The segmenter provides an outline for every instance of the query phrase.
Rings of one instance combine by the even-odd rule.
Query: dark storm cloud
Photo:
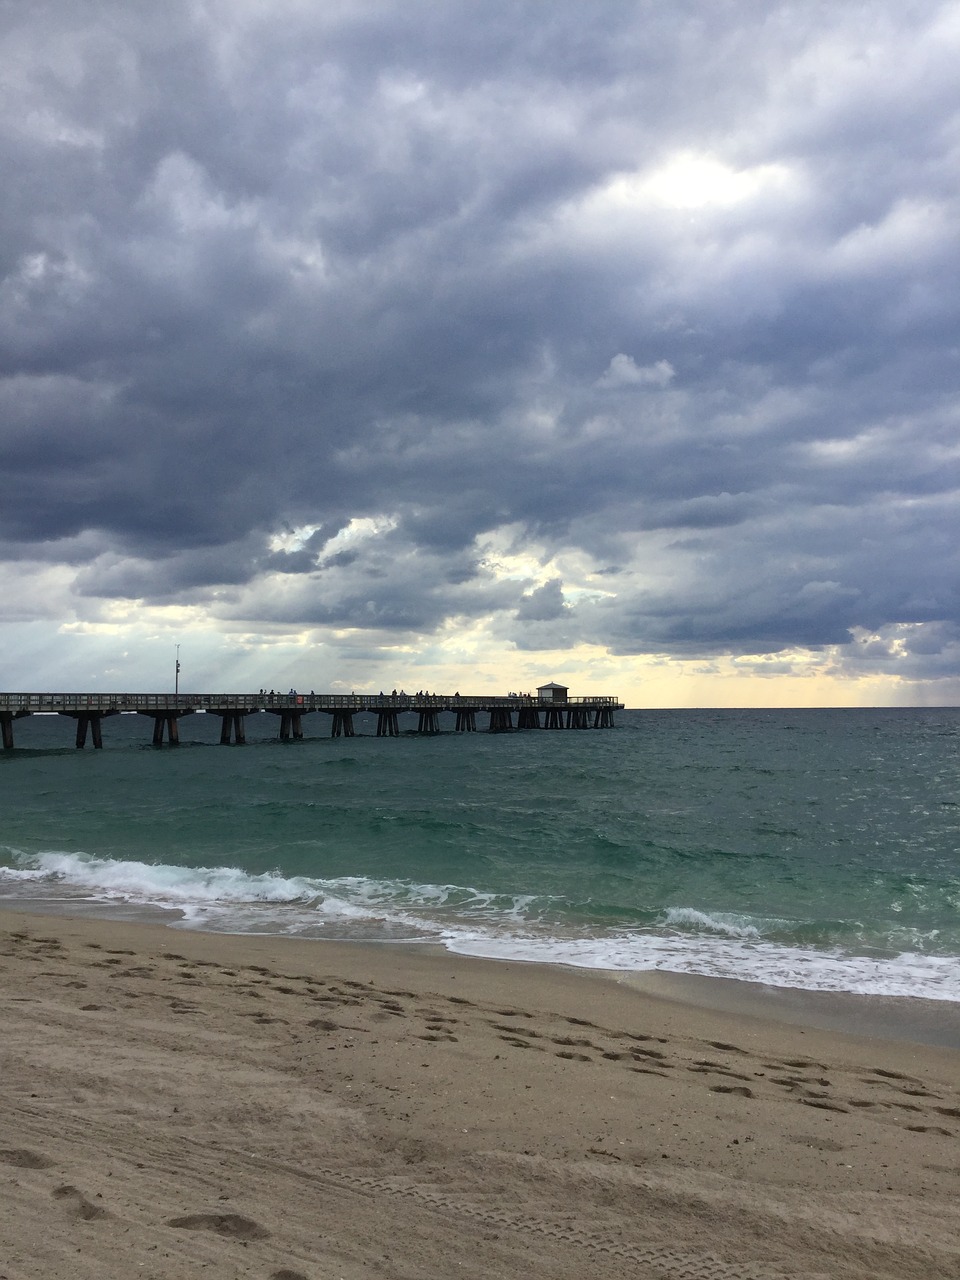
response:
[[[526,647],[589,640],[617,652],[748,653],[850,642],[850,662],[870,657],[850,634],[918,623],[951,634],[960,614],[954,528],[958,470],[958,21],[952,4],[605,4],[464,3],[111,3],[23,2],[0,10],[3,66],[0,219],[0,536],[13,558],[74,565],[77,596],[202,604],[245,621],[430,632],[449,619],[502,615],[503,634]],[[504,531],[544,567],[544,581],[500,575],[483,561],[483,537]],[[913,668],[938,674],[951,648],[911,638]],[[338,541],[353,521],[382,521],[377,536]],[[563,580],[556,562],[574,557],[578,582]]]

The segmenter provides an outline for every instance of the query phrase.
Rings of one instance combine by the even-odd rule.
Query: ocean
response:
[[[628,972],[652,970],[745,980],[773,987],[960,1001],[960,708],[932,709],[624,711],[614,729],[455,734],[444,716],[441,735],[376,738],[373,717],[357,717],[358,737],[332,739],[327,715],[305,716],[303,741],[278,742],[276,716],[249,716],[246,745],[219,746],[220,718],[198,715],[182,720],[180,747],[151,746],[152,720],[129,715],[103,721],[103,750],[74,749],[74,721],[38,715],[15,723],[17,748],[0,753],[0,904],[167,920],[175,928],[437,946],[463,954]]]

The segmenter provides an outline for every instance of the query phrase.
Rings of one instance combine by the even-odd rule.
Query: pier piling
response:
[[[353,720],[353,713],[350,709],[349,710],[334,711],[332,718],[331,731],[331,737],[341,737],[339,736],[351,737],[355,736],[355,730]]]
[[[244,716],[242,712],[230,711],[221,713],[222,723],[220,739],[220,745],[230,745],[232,738],[238,746],[246,743],[245,735]]]
[[[95,749],[103,749],[101,722],[103,717],[119,713],[114,710],[101,711],[97,710],[86,710],[79,712],[59,712],[76,720],[77,725],[75,745],[79,749],[83,749],[86,744],[88,729]]]
[[[418,733],[430,735],[439,734],[440,730],[438,715],[436,711],[432,709],[420,709],[419,714]]]
[[[167,709],[161,712],[154,712],[138,711],[139,715],[152,716],[154,723],[152,742],[153,746],[163,746],[165,729],[170,746],[179,746],[179,730],[178,723],[181,716],[193,714],[193,707],[174,710]]]
[[[378,713],[376,737],[391,736],[399,736],[399,725],[397,712],[394,710],[382,710]]]

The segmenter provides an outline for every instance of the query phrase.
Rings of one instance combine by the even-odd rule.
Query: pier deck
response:
[[[138,714],[153,719],[153,745],[179,743],[179,719],[197,713],[221,716],[221,744],[245,742],[245,717],[255,714],[273,714],[278,718],[280,739],[303,738],[303,717],[315,712],[330,715],[330,737],[355,736],[354,717],[366,713],[377,715],[376,736],[400,736],[400,716],[417,715],[416,734],[440,734],[440,714],[449,712],[455,716],[455,732],[476,732],[478,713],[488,717],[487,731],[493,733],[533,729],[614,728],[614,713],[625,705],[613,696],[551,698],[528,696],[475,696],[428,694],[277,694],[97,693],[0,693],[0,732],[4,749],[14,748],[14,722],[36,714],[65,716],[76,721],[76,747],[84,747],[89,733],[95,748],[102,747],[102,720],[120,714]]]

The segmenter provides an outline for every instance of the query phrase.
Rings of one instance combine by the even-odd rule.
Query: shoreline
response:
[[[686,1275],[700,1280],[795,1280],[813,1274],[844,1280],[936,1280],[960,1270],[960,1058],[956,1049],[848,1035],[694,1003],[694,986],[645,990],[604,973],[460,956],[421,948],[175,930],[156,924],[0,910],[0,1067],[9,1103],[0,1112],[0,1270],[20,1280],[121,1280],[133,1273],[156,1280],[186,1280],[203,1267],[212,1276],[289,1280],[490,1277],[577,1280],[598,1266],[611,1277]]]
[[[160,926],[179,936],[186,934],[242,939],[263,938],[310,947],[351,946],[421,953],[560,973],[627,986],[645,994],[700,1010],[766,1019],[788,1025],[960,1050],[960,1001],[938,1001],[927,998],[824,991],[776,986],[759,982],[657,969],[633,971],[549,963],[533,960],[465,955],[432,941],[308,938],[265,933],[229,932],[175,924],[184,917],[177,909],[112,903],[22,898],[0,900],[0,922],[6,913],[93,920],[137,926]]]
[[[896,1041],[960,1051],[960,1002],[938,1001],[917,997],[874,995],[857,993],[813,991],[797,988],[775,987],[754,982],[718,977],[654,971],[647,973],[613,975],[621,982],[651,995],[715,1012],[753,1017],[792,1026],[872,1039]]]

